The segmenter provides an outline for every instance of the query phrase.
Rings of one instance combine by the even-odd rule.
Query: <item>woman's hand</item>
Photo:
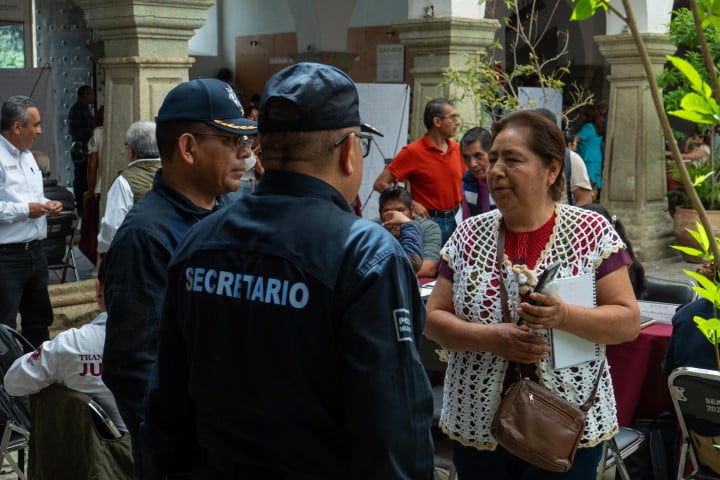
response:
[[[564,303],[557,295],[533,293],[529,296],[540,304],[535,306],[524,302],[518,308],[519,314],[529,329],[558,328],[598,344],[615,344],[633,340],[638,334],[640,325],[639,318],[639,309],[626,267],[621,267],[607,274],[596,282],[596,291],[597,307],[591,308]]]
[[[518,313],[525,323],[527,327],[534,330],[552,328],[561,328],[568,316],[568,309],[566,305],[559,296],[534,292],[530,294],[530,298],[538,303],[535,305],[525,302],[521,303],[518,309]]]
[[[497,336],[496,347],[493,352],[507,360],[520,363],[535,363],[545,359],[547,354],[550,350],[547,338],[543,336],[532,333],[527,326],[518,326],[512,323],[504,322],[506,323],[498,324],[492,326]]]

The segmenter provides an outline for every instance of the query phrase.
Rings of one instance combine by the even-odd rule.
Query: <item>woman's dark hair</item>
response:
[[[604,135],[604,119],[597,105],[590,105],[584,110],[585,123],[592,123],[595,128],[597,134],[601,136]]]
[[[632,260],[632,264],[629,268],[629,274],[630,278],[636,298],[640,299],[643,293],[647,292],[647,281],[644,268],[635,255],[632,245],[628,238],[623,225],[615,216],[610,214],[606,208],[596,203],[582,204],[582,208],[598,213],[610,221],[616,231],[626,246],[627,252]]]
[[[565,178],[564,179],[565,153],[566,147],[564,137],[558,126],[544,116],[532,110],[522,110],[513,113],[494,123],[492,127],[493,144],[500,132],[509,127],[520,127],[525,128],[527,133],[525,140],[529,149],[541,158],[545,166],[549,166],[552,161],[557,160],[559,167],[559,171],[554,183],[550,188],[552,198],[555,202],[560,199],[564,190]]]

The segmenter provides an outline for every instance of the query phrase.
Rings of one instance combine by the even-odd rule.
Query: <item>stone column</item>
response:
[[[353,65],[358,54],[356,53],[326,51],[322,51],[320,52],[300,52],[289,54],[293,61],[298,62],[312,62],[321,63],[333,66],[348,74]]]
[[[433,18],[401,20],[392,25],[399,33],[401,41],[414,56],[414,67],[410,70],[414,78],[411,123],[411,140],[417,139],[426,132],[422,117],[428,98],[449,97],[454,93],[448,86],[443,87],[437,86],[442,80],[442,72],[447,68],[452,67],[462,71],[466,69],[465,54],[489,47],[493,42],[495,33],[500,25],[496,19],[476,19],[452,17]],[[456,104],[457,111],[466,118],[471,118],[464,114],[472,112],[472,105]]]
[[[181,82],[188,80],[188,71],[195,59],[188,56],[188,41],[207,19],[207,10],[214,4],[214,0],[177,0],[170,2],[159,0],[74,0],[84,11],[87,24],[104,42],[104,56],[99,63],[105,71],[105,96],[106,100],[103,149],[100,160],[103,193],[102,212],[107,191],[118,172],[127,166],[127,155],[124,143],[127,129],[132,122],[139,120],[154,120],[161,104],[168,91]]]
[[[315,62],[334,66],[348,73],[354,64],[358,53],[346,52],[348,31],[355,6],[357,0],[287,0],[288,5],[292,11],[296,27],[297,43],[299,51],[289,56],[296,62]]]
[[[667,210],[666,189],[666,173],[664,157],[664,138],[656,111],[649,91],[645,73],[638,56],[638,50],[630,34],[594,36],[601,53],[611,66],[608,124],[605,150],[601,202],[622,220],[636,253],[641,260],[662,258],[673,255],[668,246],[673,240],[673,224]],[[662,71],[666,55],[674,53],[676,49],[666,34],[643,33],[642,37],[650,56],[655,76]]]

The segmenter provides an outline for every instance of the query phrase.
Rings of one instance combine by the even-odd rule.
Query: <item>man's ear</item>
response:
[[[178,137],[177,142],[177,149],[179,157],[188,164],[192,164],[194,161],[194,152],[197,145],[195,138],[192,134],[188,133],[183,133]]]
[[[354,133],[347,140],[341,143],[340,148],[340,168],[343,174],[350,176],[355,172],[355,162],[356,150],[354,147],[354,143],[356,140]]]

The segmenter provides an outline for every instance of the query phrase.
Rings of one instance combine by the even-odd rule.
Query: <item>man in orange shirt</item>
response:
[[[433,220],[441,227],[443,245],[456,227],[455,215],[461,200],[461,181],[465,168],[458,143],[450,139],[456,135],[459,124],[459,116],[452,102],[443,98],[435,98],[425,106],[424,121],[427,131],[422,138],[404,147],[387,167],[379,175],[374,184],[374,190],[382,192],[399,181],[410,181],[414,213]]]

